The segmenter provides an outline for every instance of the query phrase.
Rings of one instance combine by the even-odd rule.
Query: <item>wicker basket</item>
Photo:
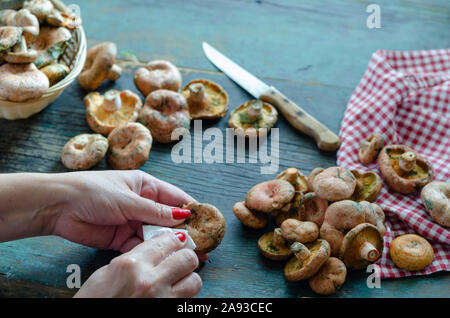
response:
[[[41,111],[56,99],[78,76],[83,68],[86,57],[86,37],[83,29],[81,26],[72,32],[72,39],[69,43],[64,53],[60,58],[60,62],[65,64],[69,67],[71,71],[64,79],[47,89],[40,98],[23,102],[11,102],[3,100],[0,100],[0,118],[3,118],[11,120],[27,118]]]

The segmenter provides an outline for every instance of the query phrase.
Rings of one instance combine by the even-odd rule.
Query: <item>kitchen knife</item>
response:
[[[318,148],[324,151],[336,151],[341,143],[339,137],[322,124],[300,107],[290,100],[273,86],[269,86],[226,57],[207,43],[203,42],[203,49],[206,56],[213,64],[239,85],[256,98],[276,106],[283,115],[290,123],[296,129],[314,138],[317,144]]]

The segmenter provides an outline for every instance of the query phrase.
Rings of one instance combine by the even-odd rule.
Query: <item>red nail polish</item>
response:
[[[182,243],[183,242],[186,240],[186,235],[182,232],[176,232],[175,234],[179,239]]]
[[[172,207],[172,212],[173,218],[177,220],[184,219],[188,218],[191,214],[191,211],[187,209],[185,209],[174,207],[173,209]]]

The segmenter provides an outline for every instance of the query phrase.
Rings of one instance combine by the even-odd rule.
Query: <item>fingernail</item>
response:
[[[172,207],[172,212],[173,218],[177,220],[184,219],[188,218],[191,214],[191,211],[187,209],[185,209],[174,207],[173,209]]]
[[[176,232],[175,234],[179,239],[182,243],[183,242],[186,240],[186,235],[182,232]]]

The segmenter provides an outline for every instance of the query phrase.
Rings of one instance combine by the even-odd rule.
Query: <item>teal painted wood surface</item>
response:
[[[104,41],[117,42],[122,58],[136,55],[141,62],[163,57],[182,67],[184,84],[197,77],[215,80],[229,92],[231,110],[251,97],[213,67],[203,56],[200,43],[206,40],[284,93],[337,133],[348,99],[363,73],[371,54],[378,49],[430,49],[450,46],[448,34],[450,10],[448,1],[378,1],[381,7],[382,29],[367,30],[365,9],[370,1],[267,1],[202,1],[198,0],[144,1],[77,1],[81,8],[89,46]],[[242,227],[231,211],[234,202],[242,200],[250,187],[274,176],[260,174],[261,164],[174,164],[170,156],[171,146],[155,144],[143,170],[184,189],[198,200],[216,205],[225,214],[227,230],[222,245],[211,254],[211,260],[198,269],[204,283],[200,297],[304,297],[315,296],[305,282],[294,284],[287,283],[282,276],[282,264],[261,258],[256,247],[256,240],[265,231],[253,231]],[[66,288],[67,264],[81,264],[83,281],[97,268],[107,263],[117,253],[87,248],[56,237],[39,237],[0,244],[0,296],[31,296],[68,297],[75,292]],[[27,120],[13,121],[0,120],[0,172],[66,172],[59,160],[61,148],[68,139],[76,134],[90,132],[85,117],[82,99],[86,93],[75,82],[45,111]],[[448,297],[450,293],[450,277],[448,273],[394,280],[383,280],[380,289],[370,289],[365,285],[368,274],[362,271],[349,274],[347,281],[336,297]],[[279,171],[293,165],[306,174],[315,167],[335,165],[335,154],[319,152],[311,139],[298,133],[281,117],[277,125],[280,130]],[[137,63],[125,63],[125,73],[116,83],[106,83],[99,88],[103,92],[110,88],[136,90],[131,77]],[[214,126],[224,131],[227,126],[226,119],[202,124],[204,128]],[[110,169],[103,160],[95,169]]]

